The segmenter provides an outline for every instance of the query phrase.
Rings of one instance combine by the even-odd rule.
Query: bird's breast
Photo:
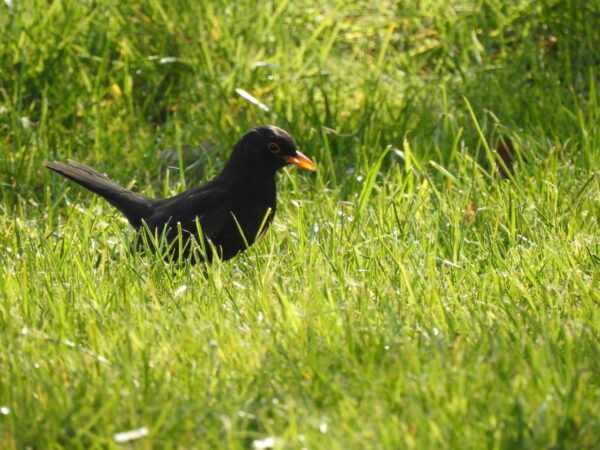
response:
[[[241,228],[248,242],[253,242],[259,233],[262,233],[269,225],[275,213],[276,205],[276,195],[274,190],[270,192],[257,193],[251,191],[242,193],[233,203],[233,207],[231,213],[237,226]]]

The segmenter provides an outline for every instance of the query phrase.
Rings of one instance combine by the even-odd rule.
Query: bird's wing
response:
[[[226,189],[208,184],[167,199],[162,200],[152,216],[146,220],[148,227],[152,230],[162,231],[165,227],[175,229],[180,222],[182,230],[193,234],[197,233],[198,221],[204,236],[212,240],[217,236],[227,221],[230,215],[230,208]]]

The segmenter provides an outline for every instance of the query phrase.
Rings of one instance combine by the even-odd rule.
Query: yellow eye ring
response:
[[[267,147],[270,153],[276,154],[280,152],[280,148],[276,143],[272,142],[270,143],[269,143]]]

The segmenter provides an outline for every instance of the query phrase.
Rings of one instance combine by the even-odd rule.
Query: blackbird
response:
[[[250,246],[272,221],[276,207],[276,187],[275,172],[290,163],[311,171],[316,170],[314,163],[299,151],[293,138],[284,130],[275,126],[268,125],[255,128],[245,134],[235,145],[228,161],[221,172],[205,184],[169,198],[157,199],[146,197],[125,189],[89,166],[70,160],[66,163],[56,162],[44,162],[45,166],[101,196],[124,214],[130,223],[138,232],[138,247],[149,248],[154,251],[160,250],[164,256],[171,260],[189,259],[191,254],[200,256],[192,259],[210,262],[216,254],[222,260],[230,259]]]

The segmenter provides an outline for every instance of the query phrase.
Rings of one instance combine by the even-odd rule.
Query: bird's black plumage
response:
[[[245,250],[270,223],[276,210],[276,171],[288,164],[294,164],[309,170],[315,170],[313,163],[299,151],[292,137],[282,129],[270,125],[255,128],[244,135],[236,144],[227,163],[221,172],[205,184],[169,198],[161,199],[148,198],[125,189],[90,167],[74,161],[43,163],[46,167],[74,181],[104,198],[123,213],[134,228],[140,232],[140,242],[147,239],[156,249],[158,239],[171,249],[165,253],[171,258],[188,258],[193,241],[199,243],[201,259],[210,261],[216,251],[221,259],[226,260]]]

